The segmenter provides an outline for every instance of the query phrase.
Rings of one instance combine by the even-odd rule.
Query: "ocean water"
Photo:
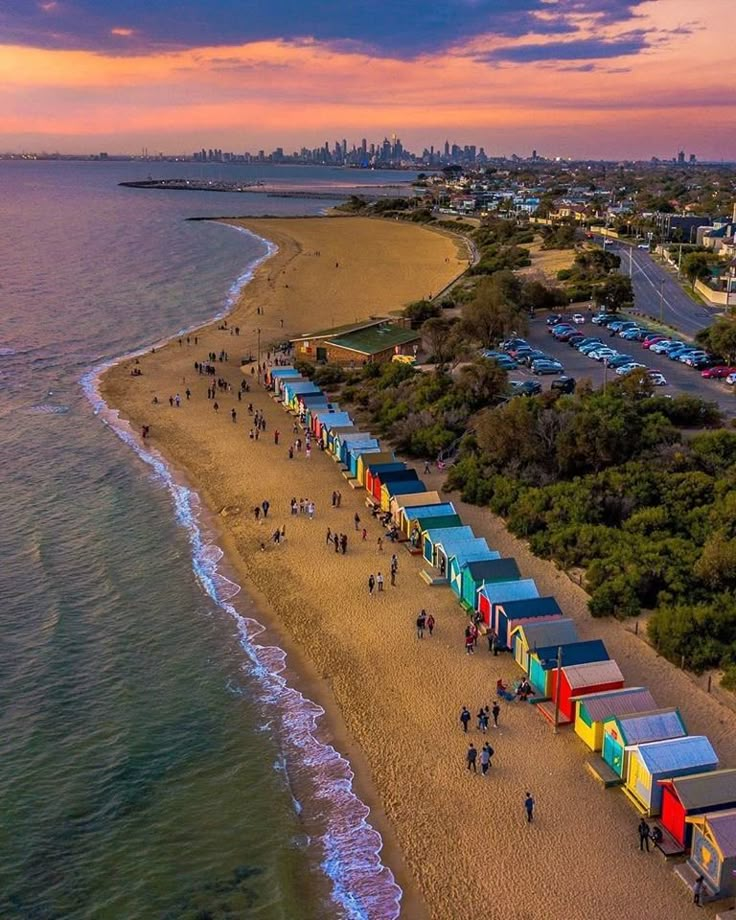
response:
[[[350,768],[319,727],[320,710],[288,685],[282,650],[259,644],[260,627],[245,593],[229,580],[198,499],[155,454],[149,454],[97,396],[96,375],[108,362],[222,313],[268,248],[263,240],[221,225],[184,220],[190,215],[319,213],[330,201],[250,195],[156,192],[118,188],[117,182],[154,175],[218,175],[274,181],[286,188],[344,188],[354,182],[391,183],[396,176],[291,167],[275,169],[103,163],[0,162],[0,485],[0,919],[5,920],[244,917],[271,918],[392,918],[397,912],[401,892],[380,859],[380,839],[370,825],[368,810],[352,792]]]

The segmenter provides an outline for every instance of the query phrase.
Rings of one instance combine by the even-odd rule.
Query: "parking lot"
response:
[[[581,333],[588,336],[599,336],[602,342],[631,357],[635,361],[645,365],[648,369],[660,371],[668,381],[667,387],[657,387],[657,393],[668,394],[683,393],[716,402],[727,417],[736,418],[736,396],[731,388],[722,382],[702,378],[700,372],[681,363],[642,348],[640,342],[626,341],[617,336],[611,336],[608,328],[596,326],[586,319],[585,324],[578,327]],[[548,331],[545,323],[546,313],[530,320],[528,332],[524,337],[532,347],[540,349],[563,365],[565,374],[575,378],[577,382],[587,379],[596,387],[602,387],[605,377],[609,382],[619,379],[612,369],[607,369],[600,363],[582,354],[566,343],[556,340]],[[532,379],[540,381],[544,389],[549,389],[554,376],[535,377],[527,368],[522,366],[508,374],[511,380],[525,380]]]

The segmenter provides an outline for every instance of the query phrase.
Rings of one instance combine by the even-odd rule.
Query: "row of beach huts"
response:
[[[533,689],[532,701],[543,716],[556,726],[571,725],[590,752],[585,764],[605,786],[619,786],[643,816],[657,818],[662,837],[658,845],[667,856],[690,854],[674,871],[692,888],[702,875],[705,896],[714,899],[736,893],[736,769],[722,769],[708,737],[689,735],[678,708],[660,708],[649,688],[625,686],[624,676],[600,639],[580,641],[574,621],[565,616],[554,597],[542,597],[533,579],[523,578],[515,559],[503,558],[463,523],[454,506],[424,484],[413,469],[382,448],[378,439],[363,431],[315,384],[292,367],[273,367],[264,380],[284,407],[300,417],[302,424],[338,464],[351,487],[365,489],[367,505],[380,507],[400,540],[427,564],[421,575],[429,584],[448,585],[468,615],[480,614],[486,629],[495,631],[498,646],[510,652]]]

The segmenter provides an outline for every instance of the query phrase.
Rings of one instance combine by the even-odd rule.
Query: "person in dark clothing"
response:
[[[417,636],[419,639],[423,639],[424,631],[426,624],[426,612],[422,609],[416,621]]]
[[[473,743],[471,742],[468,749],[466,757],[467,763],[467,769],[477,773],[476,761],[477,757],[477,751]]]
[[[646,847],[646,851],[649,852],[650,828],[646,820],[642,817],[638,826],[638,830],[640,842],[640,851],[643,851]]]
[[[345,555],[347,550],[348,543],[348,539],[346,534],[342,534],[340,540],[340,546],[342,554]]]
[[[531,793],[527,791],[525,796],[524,805],[527,819],[527,823],[532,823],[533,819],[533,814],[535,803],[535,801]]]
[[[498,728],[498,717],[500,713],[500,705],[496,699],[492,707],[492,713],[494,725],[494,728]]]
[[[702,906],[703,900],[704,877],[700,874],[693,885],[693,903],[698,906]]]
[[[470,712],[467,707],[463,706],[460,716],[460,721],[463,727],[463,731],[467,734],[468,725],[471,718]]]
[[[266,500],[264,500],[261,505],[263,512],[264,518],[268,518],[268,512],[270,507],[270,503]]]

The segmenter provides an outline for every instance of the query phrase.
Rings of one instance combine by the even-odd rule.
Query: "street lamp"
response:
[[[660,279],[659,284],[659,303],[660,307],[659,314],[659,319],[660,323],[664,323],[664,294],[663,296],[664,279]]]
[[[606,394],[607,385],[608,357],[604,357],[603,360],[604,375],[603,380],[603,394]]]

